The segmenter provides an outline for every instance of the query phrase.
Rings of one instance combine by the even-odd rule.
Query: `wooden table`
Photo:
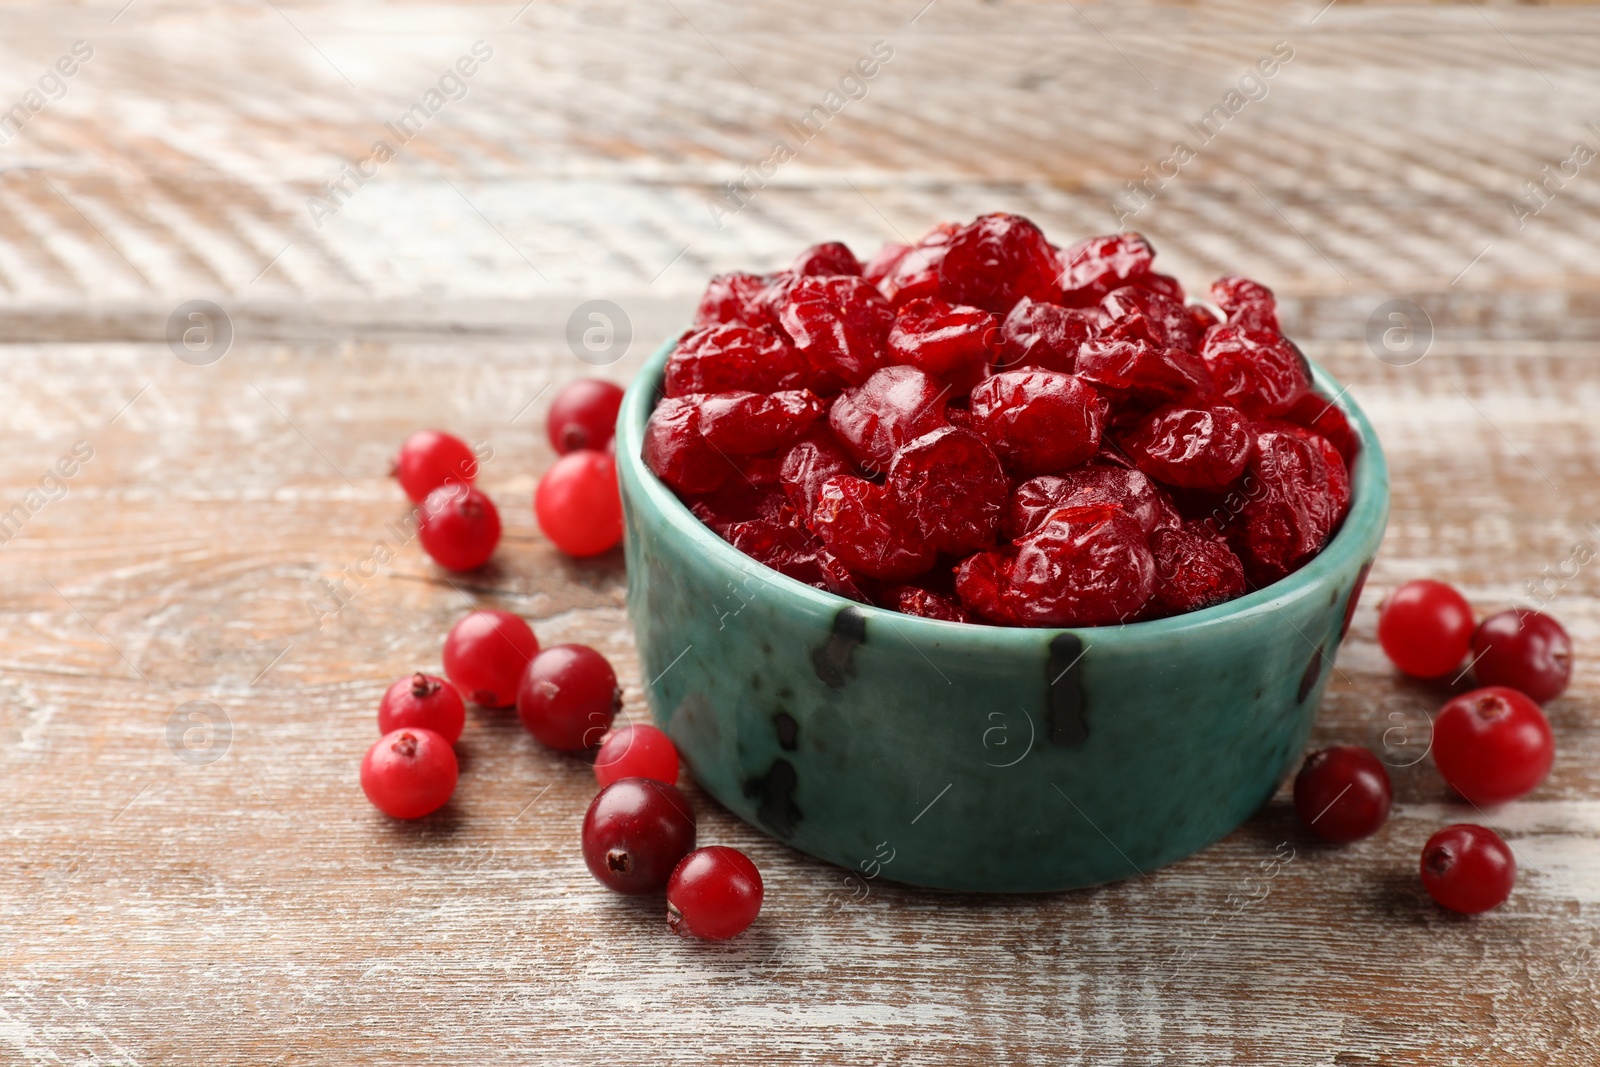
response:
[[[872,7],[808,0],[349,5],[120,0],[64,6],[17,0],[0,7],[0,110],[21,103],[26,123],[0,126],[1,511],[13,515],[0,556],[0,769],[8,796],[0,842],[0,1062],[65,1064],[574,1063],[1590,1065],[1600,1060],[1600,728],[1600,577],[1571,561],[1599,539],[1600,162],[1560,168],[1578,141],[1599,150],[1594,8],[1497,4],[1106,5],[902,0]],[[1309,843],[1282,794],[1226,841],[1170,868],[1100,890],[1014,898],[957,897],[874,882],[865,901],[829,908],[844,874],[770,841],[695,793],[704,838],[745,848],[767,876],[767,908],[749,935],[716,947],[667,937],[660,906],[603,893],[582,868],[576,832],[593,784],[582,764],[541,751],[505,713],[470,714],[459,793],[439,816],[400,826],[364,803],[356,775],[382,688],[403,672],[438,666],[441,635],[471,605],[522,612],[545,642],[587,641],[615,660],[634,721],[643,708],[619,555],[574,564],[543,541],[528,510],[552,387],[586,373],[626,380],[717,269],[776,266],[809,240],[840,236],[859,250],[987,209],[1022,210],[1060,238],[1115,229],[1114,197],[1167,166],[1130,218],[1192,288],[1227,270],[1263,278],[1283,295],[1287,329],[1346,383],[1378,425],[1394,471],[1394,516],[1313,740],[1369,744],[1394,767],[1396,815],[1376,838],[1338,850]],[[1573,688],[1548,708],[1560,742],[1554,773],[1531,798],[1483,815],[1453,800],[1424,752],[1442,689],[1398,679],[1374,644],[1375,604],[1400,581],[1427,575],[1458,582],[1481,612],[1547,599],[1579,647]],[[449,580],[394,525],[406,512],[385,461],[404,433],[436,424],[493,447],[481,481],[504,508],[506,540],[485,571]],[[1500,828],[1521,863],[1516,894],[1494,914],[1461,920],[1430,905],[1414,873],[1422,841],[1439,826],[1466,818]],[[573,311],[593,298],[616,302],[632,329],[595,371],[566,340]],[[881,40],[892,53],[808,142],[792,132]],[[723,186],[768,158],[780,137],[797,150],[733,212]],[[216,333],[168,345],[169,318],[191,300],[213,301]],[[1420,307],[1410,347],[1377,309],[1395,299]],[[401,145],[385,125],[408,115],[419,132]],[[1275,48],[1293,56],[1240,85]]]

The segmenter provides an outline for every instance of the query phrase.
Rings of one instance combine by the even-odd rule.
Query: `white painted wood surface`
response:
[[[1579,646],[1574,688],[1549,708],[1560,742],[1555,772],[1532,798],[1489,814],[1523,864],[1512,902],[1475,921],[1440,914],[1414,877],[1420,843],[1440,824],[1480,816],[1453,802],[1422,750],[1441,691],[1396,679],[1374,643],[1375,606],[1385,589],[1423,574],[1459,582],[1482,612],[1506,605],[1600,534],[1594,411],[1600,410],[1600,162],[1581,166],[1522,227],[1508,202],[1583,143],[1600,150],[1591,5],[1211,5],[715,3],[350,4],[40,3],[0,3],[0,117],[82,40],[94,53],[0,150],[0,374],[6,404],[0,511],[25,504],[26,523],[0,550],[0,763],[10,800],[0,830],[0,1063],[453,1063],[1592,1064],[1600,1060],[1599,582],[1590,566],[1546,587]],[[1282,795],[1225,843],[1143,880],[1058,896],[975,899],[874,883],[868,899],[836,909],[843,874],[766,840],[695,793],[705,839],[746,848],[767,875],[767,910],[745,939],[717,947],[669,938],[657,903],[618,900],[592,884],[575,846],[592,779],[583,765],[542,752],[505,714],[469,717],[460,792],[444,814],[415,827],[390,824],[363,802],[355,776],[380,692],[396,675],[436,665],[443,631],[472,602],[524,612],[545,642],[586,641],[615,659],[633,718],[644,715],[617,559],[565,562],[539,536],[526,504],[549,455],[540,432],[551,385],[591,372],[564,340],[568,316],[585,299],[613,299],[632,321],[630,351],[598,372],[622,380],[677,326],[710,271],[777,265],[810,240],[841,236],[862,252],[948,217],[1021,209],[1061,238],[1115,228],[1111,202],[1281,40],[1295,54],[1134,219],[1191,287],[1226,269],[1258,275],[1285,295],[1289,330],[1346,383],[1378,424],[1395,473],[1394,517],[1314,740],[1368,743],[1396,764],[1397,816],[1374,840],[1337,850],[1307,842]],[[452,589],[411,543],[368,579],[361,570],[404,510],[384,460],[406,431],[439,424],[495,447],[482,482],[501,503],[508,534],[495,566]],[[719,230],[707,203],[882,40],[895,51],[878,76]],[[421,132],[318,228],[306,204],[481,40],[494,51]],[[214,366],[180,363],[164,340],[169,313],[192,298],[219,302],[233,323],[233,348]],[[1374,308],[1401,297],[1422,305],[1436,334],[1420,363],[1391,366],[1364,339]],[[169,721],[195,699],[221,707],[232,729],[220,759],[197,766],[168,747]],[[1285,844],[1294,851],[1253,901],[1245,881]],[[94,456],[29,497],[78,441]],[[349,605],[318,622],[338,581]]]

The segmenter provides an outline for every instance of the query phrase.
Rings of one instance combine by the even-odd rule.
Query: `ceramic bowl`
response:
[[[1126,878],[1178,860],[1225,836],[1268,800],[1301,752],[1388,516],[1388,475],[1381,448],[1367,419],[1323,370],[1312,367],[1318,391],[1337,400],[1362,440],[1349,516],[1326,549],[1300,571],[1251,595],[1183,616],[1115,627],[1064,629],[1009,628],[934,621],[859,604],[789,579],[733,549],[697,519],[641,461],[642,431],[657,399],[670,344],[655,355],[630,386],[620,413],[616,449],[626,521],[627,596],[648,702],[699,784],[733,813],[796,848],[861,874],[931,887],[992,891],[1060,890]]]

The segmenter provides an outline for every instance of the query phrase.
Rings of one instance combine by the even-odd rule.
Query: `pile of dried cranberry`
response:
[[[775,274],[732,273],[714,277],[669,361],[644,443],[644,460],[705,523],[741,551],[792,578],[858,600],[930,618],[1028,626],[1094,625],[1165,617],[1225,601],[1290,574],[1323,548],[1347,512],[1357,439],[1338,407],[1313,392],[1305,358],[1280,332],[1272,292],[1244,278],[1223,277],[1210,290],[1218,309],[1189,301],[1176,278],[1152,270],[1153,250],[1137,233],[1095,237],[1063,251],[1023,216],[990,213],[966,225],[942,224],[913,247],[889,244],[864,267],[842,243],[819,244]]]

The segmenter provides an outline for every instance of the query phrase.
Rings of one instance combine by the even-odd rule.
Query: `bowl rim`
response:
[[[618,418],[615,449],[620,480],[638,502],[648,504],[674,532],[710,561],[767,586],[775,595],[804,603],[818,615],[835,615],[843,608],[855,608],[866,620],[885,623],[913,644],[977,644],[999,651],[1034,650],[1062,633],[1072,633],[1092,644],[1111,647],[1177,637],[1235,619],[1274,611],[1348,571],[1369,563],[1381,542],[1389,511],[1389,480],[1387,462],[1373,426],[1343,386],[1316,362],[1306,357],[1316,391],[1345,414],[1360,437],[1361,451],[1352,474],[1352,505],[1339,531],[1324,549],[1302,568],[1270,585],[1216,605],[1167,618],[1110,625],[1071,627],[1019,627],[928,619],[857,601],[802,583],[743,554],[711,530],[645,464],[642,457],[643,432],[659,393],[667,360],[682,335],[670,338],[645,362],[628,385]]]

